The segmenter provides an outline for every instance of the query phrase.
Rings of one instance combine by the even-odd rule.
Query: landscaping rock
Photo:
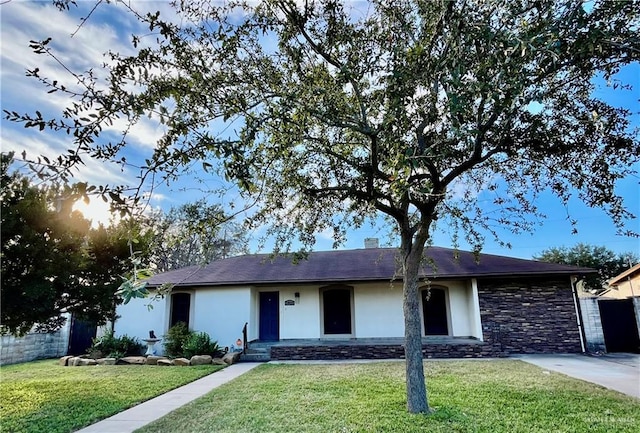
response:
[[[100,365],[115,365],[117,360],[115,359],[117,358],[99,358],[101,359],[97,359],[97,364]]]
[[[227,365],[227,363],[221,358],[215,358],[213,359],[212,360],[212,364],[217,365]]]
[[[130,356],[126,357],[123,357],[118,361],[127,364],[133,364],[142,365],[146,364],[146,358],[143,356]]]
[[[165,358],[160,356],[150,355],[146,357],[146,364],[149,365],[157,365],[159,360],[162,359],[167,359]]]
[[[190,365],[190,361],[188,359],[184,358],[177,358],[172,361],[172,365],[183,366],[188,366]]]
[[[68,360],[68,365],[71,366],[79,366],[82,358],[76,357],[74,357]]]
[[[59,361],[59,365],[63,366],[67,366],[68,364],[68,360],[73,358],[73,356],[62,356]]]
[[[168,359],[164,358],[162,359],[158,359],[157,361],[157,365],[160,366],[170,366],[172,365],[172,361]]]
[[[85,358],[80,358],[78,365],[81,366],[88,366],[97,365],[97,361],[93,359]]]
[[[224,355],[222,359],[226,364],[230,365],[237,362],[239,359],[242,352],[229,352]]]
[[[195,355],[191,357],[190,361],[190,365],[204,365],[211,364],[212,362],[212,357],[208,355]]]

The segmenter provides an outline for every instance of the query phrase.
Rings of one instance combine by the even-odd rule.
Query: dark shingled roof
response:
[[[330,282],[388,281],[394,278],[401,279],[399,263],[396,259],[398,252],[398,248],[372,248],[368,249],[321,251],[310,253],[307,259],[294,263],[287,257],[271,258],[269,254],[248,255],[229,258],[215,261],[205,266],[193,266],[167,272],[153,276],[149,281],[149,286],[157,286],[167,282],[181,286],[211,286]],[[422,268],[421,276],[437,279],[484,277],[553,275],[576,275],[594,272],[594,269],[534,261],[480,253],[479,260],[470,252],[437,247],[429,247],[424,255],[429,259]]]

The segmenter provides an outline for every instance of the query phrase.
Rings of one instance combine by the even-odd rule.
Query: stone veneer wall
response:
[[[511,354],[526,353],[581,353],[580,334],[577,324],[576,314],[569,276],[554,279],[542,278],[502,279],[483,279],[478,281],[478,290],[484,341],[497,346],[503,351]]]
[[[606,348],[598,303],[598,298],[594,297],[587,298],[579,298],[586,340],[586,348],[588,352],[606,352]]]
[[[354,359],[405,359],[404,349],[403,345],[390,345],[362,345],[310,346],[306,345],[296,346],[272,346],[271,351],[271,360],[331,360]],[[475,344],[425,344],[422,349],[424,358],[473,358],[506,356],[504,352],[497,351],[495,346],[479,342]]]
[[[56,358],[66,355],[69,341],[70,325],[70,320],[68,319],[60,330],[54,333],[29,333],[22,337],[16,337],[9,335],[4,335],[0,337],[0,365],[14,364],[39,359]]]

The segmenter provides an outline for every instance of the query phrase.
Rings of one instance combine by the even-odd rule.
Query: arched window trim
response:
[[[171,323],[173,311],[173,295],[178,294],[189,294],[189,323],[187,324],[189,329],[193,330],[194,322],[195,295],[195,291],[187,289],[175,289],[165,298],[167,299],[166,312],[166,332],[172,326]]]
[[[355,325],[355,316],[354,293],[354,286],[343,284],[330,284],[332,285],[323,286],[319,288],[320,306],[320,326],[321,338],[327,339],[331,339],[354,338],[356,334]],[[324,293],[333,290],[348,290],[350,295],[351,334],[325,334],[325,329],[324,318],[325,314],[324,307]]]

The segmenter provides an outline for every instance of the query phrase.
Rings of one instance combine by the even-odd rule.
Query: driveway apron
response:
[[[516,358],[543,368],[564,374],[568,376],[597,384],[633,397],[640,398],[640,354],[610,354],[599,356],[594,356],[578,354],[557,354],[555,355],[521,355]]]

